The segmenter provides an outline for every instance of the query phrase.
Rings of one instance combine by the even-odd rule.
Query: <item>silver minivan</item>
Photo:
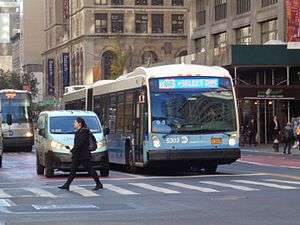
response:
[[[74,142],[75,130],[73,126],[74,122],[77,117],[82,117],[86,122],[88,127],[97,139],[97,149],[91,153],[92,155],[92,163],[94,168],[100,170],[101,176],[109,176],[109,167],[108,154],[106,144],[105,131],[102,127],[100,121],[94,112],[70,110],[70,111],[63,110],[61,111],[47,111],[40,113],[37,123],[37,133],[35,136],[36,158],[36,166],[37,174],[41,175],[45,174],[46,177],[53,177],[55,169],[66,171],[70,169],[71,163],[71,156],[70,150],[72,149]]]

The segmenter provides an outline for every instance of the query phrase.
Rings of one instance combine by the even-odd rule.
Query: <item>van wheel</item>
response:
[[[46,163],[45,172],[45,176],[48,178],[53,177],[54,173],[54,169],[52,168],[51,164],[47,159]]]
[[[100,175],[103,177],[108,177],[109,175],[109,168],[101,168],[100,171]]]
[[[216,164],[211,164],[204,166],[204,169],[206,173],[215,173],[217,170],[218,165]]]
[[[2,166],[2,156],[0,156],[0,169]]]
[[[40,163],[40,161],[37,153],[36,155],[36,171],[38,175],[43,175],[44,173],[44,165],[43,167]]]

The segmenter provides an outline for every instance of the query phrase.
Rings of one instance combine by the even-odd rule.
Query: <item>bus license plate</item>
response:
[[[221,144],[222,143],[222,139],[220,138],[211,138],[211,144]]]

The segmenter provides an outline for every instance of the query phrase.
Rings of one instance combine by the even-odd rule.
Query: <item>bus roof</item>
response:
[[[76,110],[59,110],[55,111],[44,111],[40,113],[40,115],[45,114],[49,115],[50,117],[65,116],[78,116],[76,117],[85,116],[96,116],[96,114],[95,113],[90,111]]]
[[[31,93],[31,92],[26,90],[22,90],[8,89],[2,89],[1,91],[0,89],[0,93],[6,93],[10,92],[21,93]]]

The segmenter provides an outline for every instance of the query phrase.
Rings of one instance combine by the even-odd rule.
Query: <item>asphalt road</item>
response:
[[[251,162],[244,160],[228,166],[220,166],[217,174],[175,174],[166,176],[157,174],[129,174],[118,171],[112,171],[109,178],[102,179],[105,189],[98,191],[92,191],[94,184],[85,174],[81,174],[74,182],[69,193],[56,187],[64,183],[67,173],[57,173],[54,178],[48,179],[43,176],[37,176],[35,172],[35,153],[5,153],[3,166],[0,170],[0,224],[31,225],[43,224],[72,225],[82,224],[125,225],[188,225],[226,225],[230,224],[239,225],[300,225],[300,170],[296,167],[281,167],[276,164],[263,165],[264,156],[268,164],[273,156],[245,153],[245,159],[251,158]],[[296,160],[277,156],[272,161],[285,160],[286,163]],[[259,164],[253,164],[254,156],[259,156]]]

